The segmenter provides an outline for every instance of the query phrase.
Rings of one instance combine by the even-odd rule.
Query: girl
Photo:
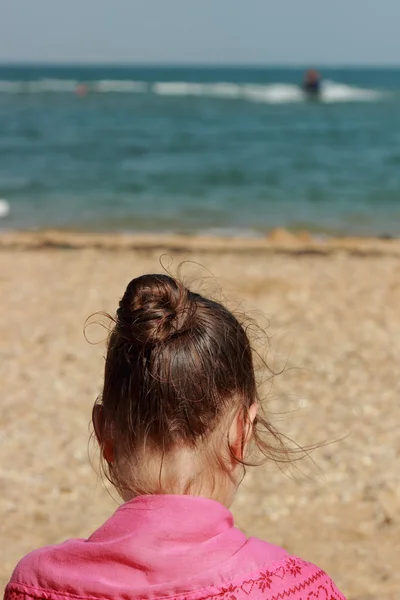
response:
[[[241,480],[252,443],[268,455],[273,449],[260,439],[260,427],[272,434],[279,443],[280,439],[269,423],[258,414],[257,393],[251,348],[244,326],[224,306],[190,291],[175,279],[165,275],[145,275],[130,282],[119,305],[113,330],[109,337],[101,402],[93,409],[93,423],[109,477],[124,501],[112,517],[86,540],[76,539],[32,552],[18,564],[5,591],[5,600],[132,600],[136,599],[225,600],[345,600],[332,581],[321,569],[287,553],[281,548],[255,538],[248,538],[235,527],[229,508]]]

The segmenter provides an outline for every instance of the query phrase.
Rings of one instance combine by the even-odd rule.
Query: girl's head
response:
[[[212,496],[228,505],[240,480],[251,440],[260,441],[256,428],[257,421],[269,430],[279,442],[279,437],[265,420],[257,416],[257,391],[251,346],[245,328],[233,314],[222,305],[191,291],[171,276],[154,274],[138,277],[130,282],[120,302],[108,343],[103,390],[100,403],[94,408],[94,425],[110,478],[125,500],[137,494],[158,493],[187,493]]]

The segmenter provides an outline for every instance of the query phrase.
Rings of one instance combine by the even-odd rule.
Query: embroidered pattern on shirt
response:
[[[258,575],[237,583],[232,583],[215,590],[210,594],[205,591],[204,595],[198,590],[177,596],[160,596],[158,600],[179,598],[179,600],[190,600],[194,598],[198,600],[346,600],[326,573],[316,566],[309,575],[311,564],[297,558],[289,557],[274,567],[260,571]],[[33,589],[28,593],[15,588],[12,582],[6,589],[4,600],[46,600],[54,595],[60,598],[80,598],[70,594],[48,590]],[[137,598],[133,593],[133,598]]]
[[[248,579],[239,584],[229,586],[221,589],[221,594],[214,594],[204,597],[204,600],[242,600],[254,598],[262,598],[266,600],[346,600],[325,572],[315,566],[315,572],[307,578],[302,579],[302,570],[310,568],[310,564],[296,558],[288,557],[278,568],[261,571],[257,578]],[[287,582],[288,587],[284,586]]]

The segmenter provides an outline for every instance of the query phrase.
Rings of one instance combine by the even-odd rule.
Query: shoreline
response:
[[[222,253],[229,252],[258,252],[296,254],[316,254],[327,255],[341,252],[363,256],[382,255],[400,255],[400,238],[390,238],[350,236],[334,236],[325,238],[314,236],[306,231],[296,234],[284,229],[279,228],[272,231],[264,238],[234,237],[196,235],[144,233],[140,234],[104,233],[87,233],[55,230],[29,231],[20,230],[0,232],[0,250],[13,249],[18,250],[59,249],[72,250],[93,248],[112,251],[125,250],[144,250],[148,251],[165,250],[191,252],[197,251]]]

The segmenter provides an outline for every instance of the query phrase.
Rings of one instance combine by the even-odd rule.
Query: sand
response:
[[[175,239],[129,239],[124,237],[14,234],[0,236],[1,435],[0,446],[0,583],[4,585],[19,558],[38,546],[89,535],[116,507],[88,460],[89,424],[92,404],[101,388],[105,333],[98,326],[87,331],[93,346],[85,341],[82,331],[86,317],[99,309],[113,312],[128,280],[144,272],[160,272],[159,256],[164,252],[173,258],[172,271],[183,260],[189,260],[182,271],[188,277],[205,277],[203,288],[217,295],[219,285],[234,307],[239,305],[255,316],[265,315],[269,320],[270,347],[268,361],[278,370],[286,365],[286,372],[275,378],[265,405],[275,425],[302,445],[335,439],[339,441],[316,450],[311,457],[282,472],[273,464],[249,471],[233,507],[237,524],[248,532],[280,545],[327,570],[350,600],[392,600],[400,598],[400,414],[398,409],[400,389],[400,249],[399,242],[344,240],[317,243],[306,236],[296,239],[281,233],[267,242]],[[195,263],[200,263],[214,274],[215,280]]]

